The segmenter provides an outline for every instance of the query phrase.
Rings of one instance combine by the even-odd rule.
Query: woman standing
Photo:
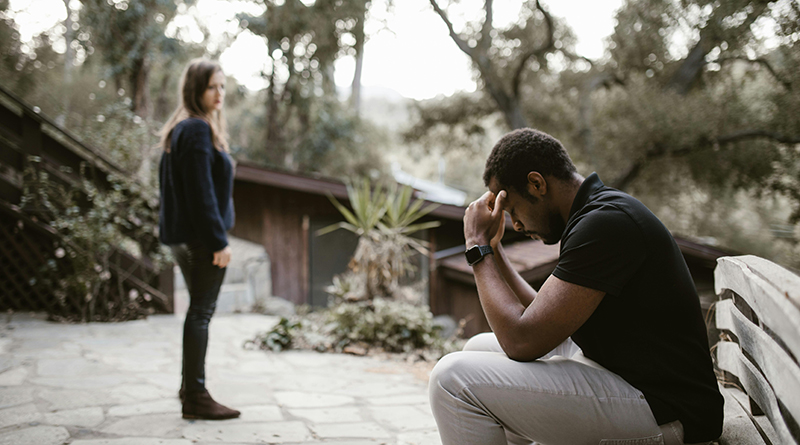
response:
[[[208,327],[231,255],[226,233],[234,225],[234,213],[232,200],[233,166],[228,153],[226,123],[223,113],[225,77],[219,64],[203,59],[195,59],[186,67],[181,81],[179,105],[161,131],[161,143],[164,149],[159,170],[161,199],[159,231],[161,241],[170,246],[185,279],[191,300],[184,326],[182,383],[180,393],[183,417],[189,419],[226,419],[238,417],[240,412],[221,405],[212,399],[205,387],[205,358],[208,342]]]

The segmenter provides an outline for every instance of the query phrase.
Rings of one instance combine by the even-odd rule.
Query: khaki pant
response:
[[[485,332],[470,339],[462,351],[444,356],[432,371],[429,387],[430,400],[443,445],[496,445],[537,443],[551,445],[683,445],[683,428],[679,420],[659,427],[643,394],[620,377],[585,357],[577,346],[569,339],[543,358],[530,362],[520,362],[509,359],[502,350],[494,334]]]

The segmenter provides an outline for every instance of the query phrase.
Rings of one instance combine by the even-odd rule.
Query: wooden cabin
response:
[[[325,306],[329,298],[323,289],[331,283],[334,275],[344,272],[357,244],[357,236],[345,230],[338,230],[322,236],[315,235],[318,230],[344,219],[328,198],[329,194],[345,205],[349,205],[345,183],[334,179],[267,168],[241,162],[237,165],[234,187],[234,204],[237,220],[231,235],[263,245],[270,257],[273,288],[271,293],[295,303]],[[439,207],[422,221],[438,220],[442,223],[440,227],[426,231],[420,235],[429,243],[432,251],[463,245],[463,207],[438,203]],[[427,280],[434,269],[431,261],[422,261],[418,264],[420,277]]]

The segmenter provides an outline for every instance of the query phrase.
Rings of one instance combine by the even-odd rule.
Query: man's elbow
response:
[[[513,360],[521,362],[526,362],[533,361],[545,355],[549,351],[542,351],[539,345],[529,342],[517,340],[519,341],[510,341],[502,345],[503,349],[507,356]]]

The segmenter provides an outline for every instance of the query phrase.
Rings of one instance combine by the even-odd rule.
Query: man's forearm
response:
[[[536,296],[537,292],[526,282],[512,266],[503,248],[501,243],[498,243],[496,248],[493,248],[494,252],[493,258],[507,284],[523,306],[527,308],[532,302]]]
[[[509,354],[509,348],[517,346],[516,335],[519,331],[520,319],[526,309],[508,284],[496,262],[488,258],[474,265],[473,269],[481,305],[491,328],[506,353]]]
[[[531,361],[541,357],[564,341],[585,323],[603,299],[605,292],[570,283],[551,275],[544,284],[536,299],[529,307],[525,308],[511,290],[495,261],[482,261],[473,267],[481,305],[488,321],[503,350],[510,358],[520,361]]]

